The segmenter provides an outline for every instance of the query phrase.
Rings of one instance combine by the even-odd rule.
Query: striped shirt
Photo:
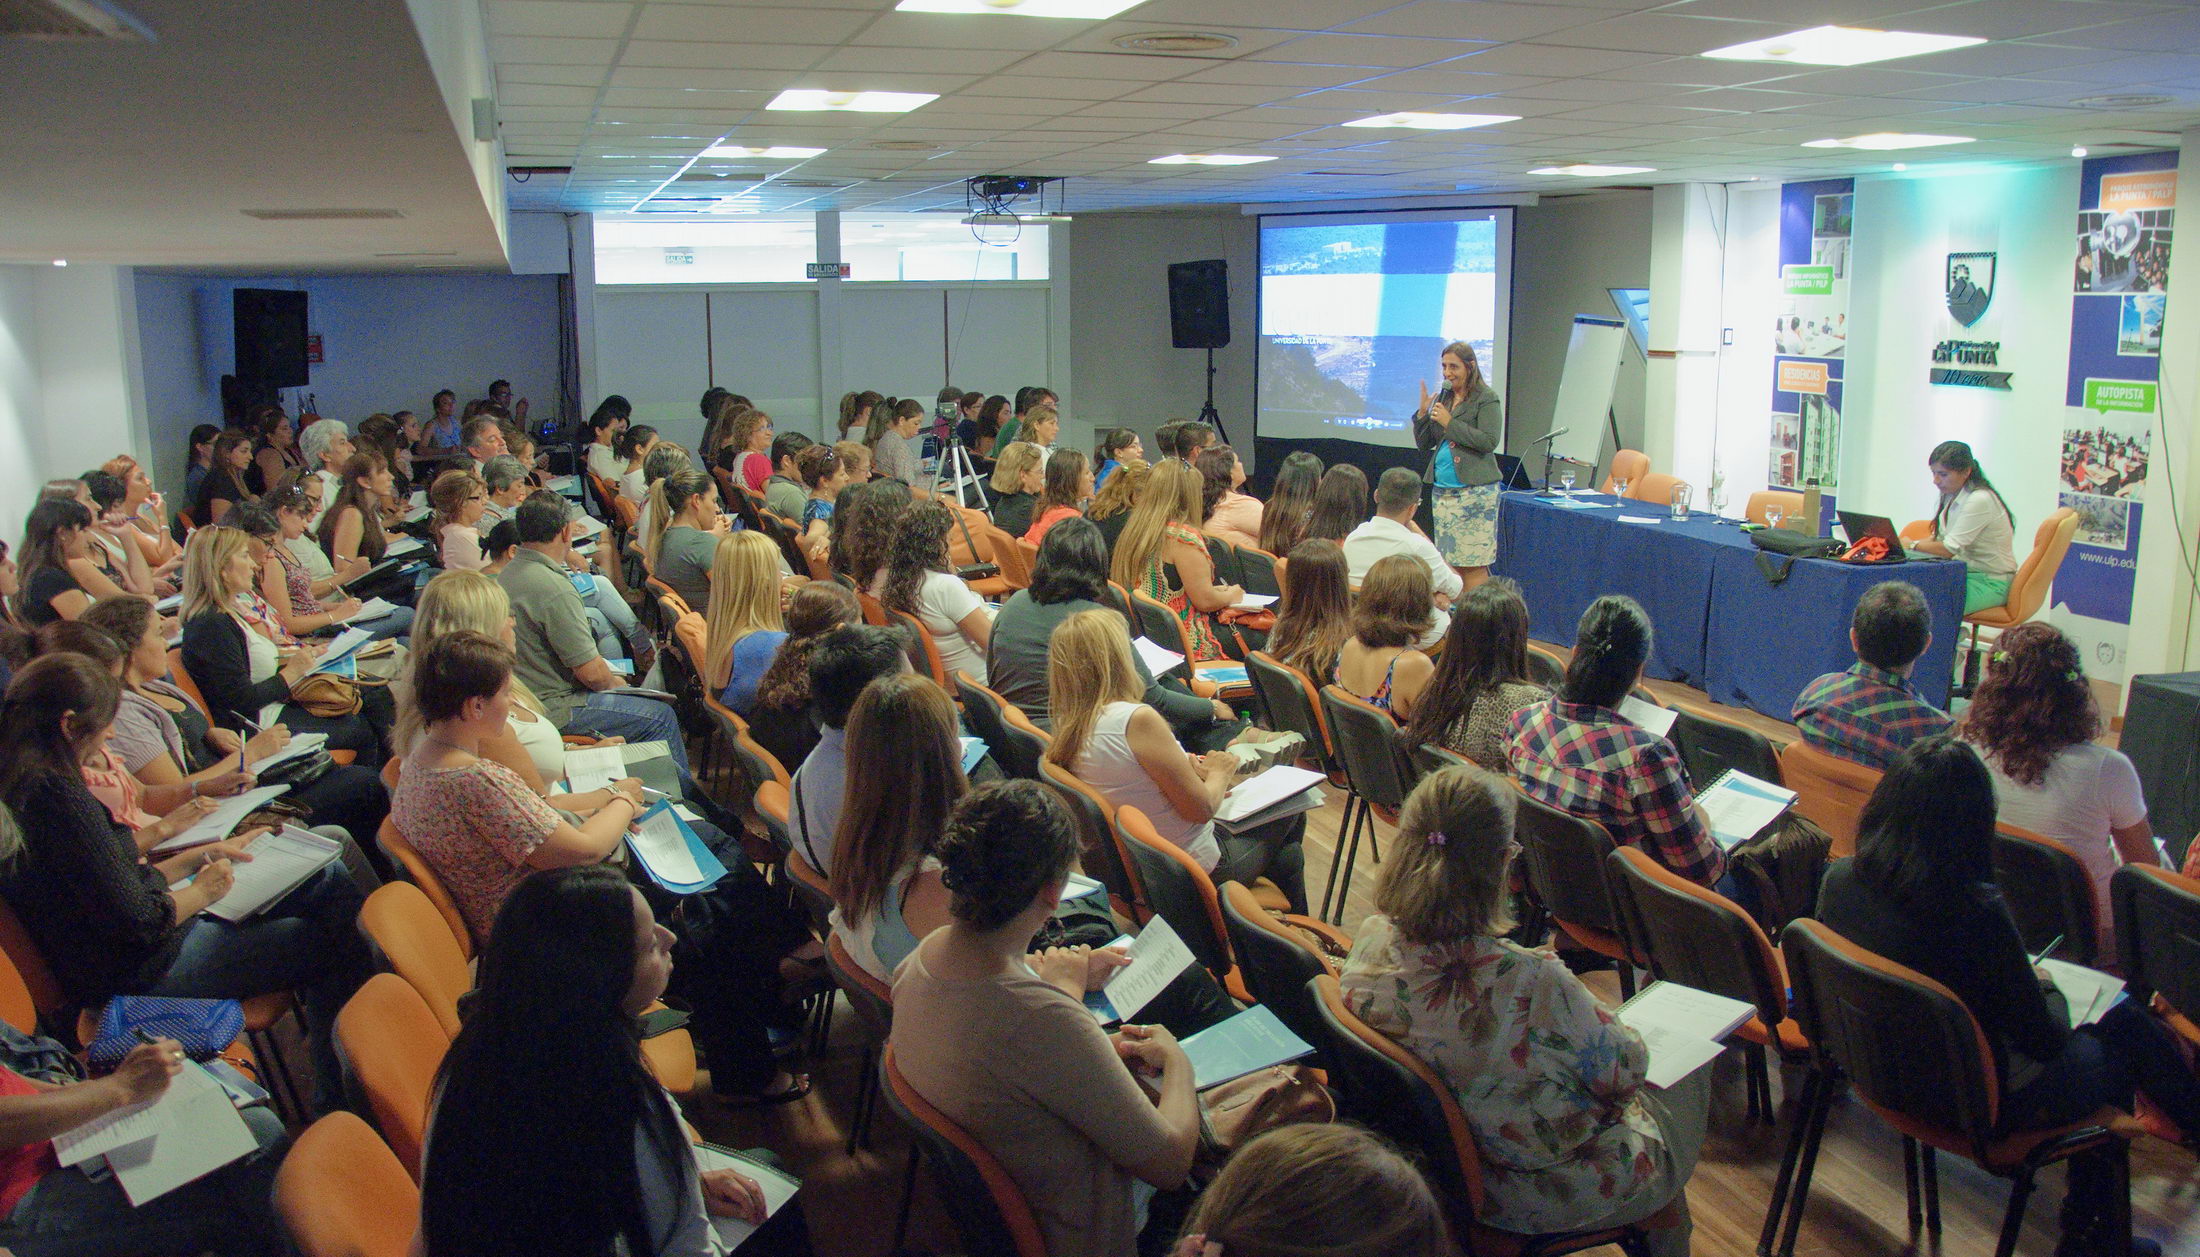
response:
[[[1909,678],[1859,661],[1843,672],[1827,674],[1812,681],[1798,697],[1792,716],[1808,745],[1831,755],[1885,772],[1910,744],[1951,731],[1954,723],[1950,717],[1912,694]]]

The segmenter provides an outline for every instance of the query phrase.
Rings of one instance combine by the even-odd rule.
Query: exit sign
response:
[[[839,263],[814,262],[806,264],[806,279],[848,279],[851,274],[851,264],[844,262]]]

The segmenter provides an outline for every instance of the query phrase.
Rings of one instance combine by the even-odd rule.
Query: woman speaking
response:
[[[1413,430],[1418,448],[1435,450],[1423,478],[1430,482],[1436,546],[1460,575],[1467,591],[1484,582],[1495,556],[1500,472],[1492,455],[1502,436],[1501,400],[1482,375],[1474,350],[1466,342],[1449,343],[1439,357],[1444,388],[1432,399],[1424,381],[1421,386],[1422,405],[1414,417]]]

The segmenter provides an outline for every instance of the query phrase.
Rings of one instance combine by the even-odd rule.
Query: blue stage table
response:
[[[1594,508],[1574,508],[1524,492],[1507,492],[1501,498],[1495,573],[1517,581],[1529,607],[1531,637],[1571,647],[1580,614],[1600,595],[1625,594],[1643,605],[1657,630],[1647,675],[1700,687],[1714,700],[1788,721],[1797,695],[1815,676],[1844,669],[1855,661],[1847,633],[1854,606],[1866,588],[1885,579],[1903,579],[1921,588],[1931,609],[1933,642],[1916,667],[1916,691],[1925,700],[1943,708],[1947,702],[1964,595],[1964,565],[1953,561],[1922,561],[1886,566],[1851,565],[1829,560],[1797,560],[1783,583],[1769,584],[1757,563],[1758,551],[1738,524],[1701,513],[1676,521],[1665,506],[1583,493],[1573,499]],[[1622,522],[1621,515],[1654,518],[1655,523]]]

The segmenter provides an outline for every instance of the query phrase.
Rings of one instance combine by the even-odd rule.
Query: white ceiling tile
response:
[[[585,105],[576,107],[557,106],[508,105],[499,107],[498,112],[500,118],[513,122],[585,122],[591,117],[591,106]]]
[[[2143,18],[2090,28],[2057,38],[2055,42],[2088,47],[2140,52],[2200,47],[2200,5]]]
[[[1182,78],[1182,82],[1211,82],[1233,84],[1291,86],[1309,89],[1337,86],[1379,76],[1381,72],[1357,67],[1321,66],[1246,61],[1227,64],[1199,70]]]
[[[1595,102],[1610,102],[1645,99],[1667,99],[1684,93],[1650,84],[1617,82],[1591,78],[1555,79],[1490,98],[1494,101],[1511,103],[1544,100]]]
[[[491,35],[615,38],[623,35],[636,6],[629,3],[606,3],[601,0],[488,0],[483,6],[486,26]]]
[[[1472,72],[1491,72],[1524,75],[1579,76],[1600,74],[1605,70],[1644,65],[1667,59],[1663,54],[1587,49],[1577,49],[1521,43],[1501,46],[1446,64],[1448,69]]]
[[[603,91],[603,104],[618,109],[637,108],[698,109],[759,108],[770,99],[770,92],[752,89],[734,90],[635,88],[612,86]]]
[[[1015,51],[930,49],[917,54],[903,49],[843,46],[829,53],[816,67],[822,72],[855,72],[894,71],[920,68],[926,72],[975,75],[995,73],[1017,63],[1025,54]]]
[[[1917,67],[1935,72],[1977,77],[2008,75],[2033,75],[2056,78],[2070,77],[2063,71],[2118,58],[2121,54],[2098,50],[2019,42],[1997,42],[1956,49],[1916,59]]]
[[[1902,29],[2003,40],[2057,35],[2054,42],[2084,43],[2090,28],[2150,16],[2161,11],[2160,5],[2116,3],[2106,0],[1968,0],[1962,3],[1939,5],[1902,16],[1895,26]],[[2058,37],[2066,32],[2075,34],[2074,39]]]
[[[1399,0],[1152,0],[1131,11],[1131,16],[1141,22],[1179,24],[1195,29],[1206,23],[1310,31],[1327,30],[1396,6]]]
[[[496,66],[496,76],[500,85],[542,84],[576,86],[597,86],[605,81],[607,71],[602,65],[576,65],[550,66],[515,63],[501,63]]]
[[[849,42],[857,46],[880,47],[1020,50],[1031,51],[1049,48],[1069,37],[1082,23],[1011,18],[1004,20],[971,19],[959,15],[889,12],[877,16]]]
[[[627,43],[618,63],[621,70],[633,67],[690,70],[737,69],[806,70],[831,50],[827,45],[754,45],[741,43],[637,40]]]
[[[839,42],[852,36],[870,20],[860,13],[813,7],[750,7],[647,3],[634,30],[634,39],[732,41],[763,43],[794,43]]]
[[[1600,22],[1578,26],[1533,40],[1535,44],[1694,56],[1713,48],[1777,36],[1789,29],[1783,24],[1675,15],[1664,11],[1617,16]]]
[[[1198,32],[1222,35],[1238,41],[1229,49],[1193,54],[1166,54],[1175,59],[1211,62],[1230,59],[1268,48],[1297,36],[1300,32],[1277,28],[1221,25],[1202,21],[1197,27]],[[1183,29],[1150,21],[1127,21],[1119,20],[1086,25],[1087,29],[1073,35],[1057,46],[1063,51],[1117,52],[1115,40],[1130,36]]]
[[[1174,80],[1213,64],[1204,60],[1123,53],[1045,52],[1032,55],[1016,67],[1018,73],[1024,75],[1117,79],[1123,82],[1125,91],[1139,84]]]
[[[962,89],[957,95],[973,97],[1002,97],[1014,100],[1041,100],[1059,98],[1065,101],[1115,99],[1138,85],[1107,79],[1092,79],[1072,77],[1041,77],[1025,74],[991,75]]]
[[[1508,3],[1497,0],[1463,5],[1455,0],[1417,0],[1413,2],[1342,27],[1347,32],[1364,34],[1469,39],[1494,42],[1507,42],[1526,39],[1611,17],[1609,10],[1562,4],[1543,5]]]
[[[1783,23],[1799,29],[1824,24],[1873,25],[1884,26],[1886,17],[1922,7],[1915,0],[1688,0],[1669,7],[1666,11],[1690,15],[1751,19]]]
[[[584,39],[526,36],[491,36],[489,41],[492,58],[498,62],[530,63],[549,65],[604,65],[609,63],[619,46],[614,39]]]
[[[1444,62],[1491,46],[1476,41],[1355,35],[1323,34],[1302,36],[1250,56],[1251,61],[1406,69]]]
[[[497,98],[501,112],[512,106],[589,106],[594,105],[599,89],[592,86],[566,86],[515,84],[505,84],[500,87]]]
[[[2200,79],[2200,57],[2180,52],[2151,55],[2123,55],[2087,64],[2061,67],[2048,76],[2138,91],[2140,85],[2158,80],[2169,81]]]
[[[1778,88],[1844,95],[1879,96],[1897,96],[1967,81],[1963,76],[1875,66],[1863,66],[1820,70],[1795,74],[1779,81]]]
[[[1235,110],[1236,106],[1222,102],[1212,102],[1206,105],[1115,100],[1084,105],[1072,111],[1078,116],[1114,118],[1130,121],[1145,119],[1155,123],[1193,120]]]
[[[1128,101],[1175,103],[1255,105],[1287,99],[1300,94],[1304,89],[1284,87],[1194,82],[1188,80],[1150,86],[1125,95],[1121,99]]]

